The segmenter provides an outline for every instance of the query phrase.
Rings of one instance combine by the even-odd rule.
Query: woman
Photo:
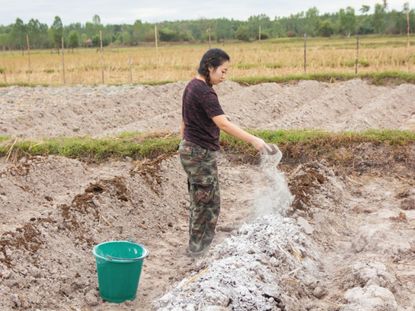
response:
[[[229,54],[220,49],[210,49],[202,57],[198,71],[198,75],[188,83],[184,91],[182,105],[182,117],[181,130],[182,140],[179,147],[179,152],[182,165],[188,176],[188,188],[190,196],[189,246],[187,252],[191,255],[200,255],[208,248],[212,241],[215,233],[215,229],[220,209],[220,198],[216,158],[217,152],[220,148],[219,141],[220,130],[253,145],[258,151],[268,147],[265,142],[261,139],[248,133],[232,123],[227,118],[221,107],[216,93],[212,87],[224,81],[227,73],[230,60]]]

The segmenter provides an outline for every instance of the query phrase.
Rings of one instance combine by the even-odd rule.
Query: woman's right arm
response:
[[[268,148],[267,144],[262,139],[251,134],[242,129],[236,125],[229,121],[225,115],[220,115],[212,118],[213,122],[222,130],[226,132],[226,133],[253,145],[255,149],[260,151],[265,149],[263,148]]]

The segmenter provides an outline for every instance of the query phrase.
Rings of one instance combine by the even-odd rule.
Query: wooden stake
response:
[[[65,69],[64,51],[64,38],[62,34],[61,40],[62,60],[62,72],[63,84],[66,84]]]
[[[30,49],[29,37],[27,33],[26,35],[27,50],[28,56],[28,78],[30,83],[31,66]]]
[[[208,35],[209,45],[209,49],[211,49],[211,29],[209,26],[208,31]]]
[[[102,31],[100,29],[100,54],[101,70],[101,81],[103,85],[104,83],[104,69],[103,52],[103,48],[102,35]]]
[[[154,32],[155,38],[155,43],[156,53],[158,53],[158,35],[157,24],[155,24],[155,34]]]
[[[260,42],[261,40],[261,25],[259,25],[259,38],[258,36]]]
[[[408,70],[409,72],[411,68],[410,63],[410,17],[409,13],[410,11],[408,7],[408,9],[406,18],[407,22],[407,58]]]

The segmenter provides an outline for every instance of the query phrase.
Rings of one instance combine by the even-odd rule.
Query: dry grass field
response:
[[[191,44],[171,45],[163,44],[157,49],[153,46],[143,46],[135,48],[118,48],[110,47],[104,48],[103,55],[96,48],[86,49],[64,50],[65,84],[97,84],[158,83],[169,81],[186,80],[193,76],[200,57],[207,48],[209,44]],[[283,38],[259,42],[245,43],[238,42],[214,44],[211,46],[225,49],[231,55],[232,65],[229,78],[234,79],[291,75],[304,73],[304,38]],[[62,55],[53,50],[33,50],[29,54],[16,51],[0,51],[0,83],[11,84],[34,84],[59,85],[64,83]],[[411,72],[415,67],[415,36],[410,37],[409,44],[406,36],[360,37],[359,62],[359,73],[375,73],[388,71],[403,72]],[[356,37],[347,38],[308,38],[307,43],[307,73],[312,74],[337,73],[353,74],[355,70],[356,48]]]

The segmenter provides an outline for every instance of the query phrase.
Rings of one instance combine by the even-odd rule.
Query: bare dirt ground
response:
[[[15,136],[38,137],[86,135],[95,136],[114,135],[123,131],[177,131],[181,115],[181,97],[185,83],[175,83],[159,86],[139,86],[59,87],[37,87],[33,88],[13,87],[0,89],[0,133]],[[333,131],[350,130],[359,130],[371,128],[390,128],[415,130],[415,112],[414,103],[415,85],[406,84],[384,87],[370,85],[361,80],[352,80],[346,82],[330,84],[313,81],[303,81],[296,84],[282,85],[271,83],[245,87],[232,82],[226,82],[217,89],[220,100],[227,115],[235,122],[245,128],[275,129],[280,128],[319,128]]]
[[[327,159],[307,157],[307,150],[298,150],[298,157],[290,150],[283,150],[284,158],[277,171],[275,165],[263,166],[223,152],[219,163],[222,200],[221,214],[213,246],[207,255],[199,259],[186,257],[188,211],[185,176],[176,156],[143,162],[113,161],[97,164],[59,157],[28,157],[13,161],[0,161],[0,310],[7,310],[341,310],[403,310],[415,310],[415,146],[397,146],[360,144],[334,151],[353,154],[353,166],[348,162],[335,165]],[[157,87],[39,88],[0,88],[1,134],[28,136],[90,135],[99,136],[130,130],[156,130],[171,129],[177,124],[182,83]],[[413,102],[415,87],[411,85],[392,87],[375,87],[358,80],[337,84],[306,82],[288,86],[269,84],[247,87],[228,82],[218,90],[227,112],[234,121],[247,127],[268,128],[291,127],[296,128],[325,126],[331,130],[377,128],[411,128],[415,112]],[[151,253],[145,260],[137,300],[117,305],[104,302],[99,298],[92,246],[100,242],[115,239],[133,239],[145,245]]]

